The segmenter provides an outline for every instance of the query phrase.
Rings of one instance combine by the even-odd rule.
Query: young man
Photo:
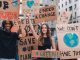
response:
[[[12,21],[8,21],[4,20],[2,23],[2,28],[0,28],[0,60],[15,60],[16,55],[17,51],[17,42],[19,35],[17,32],[11,32],[11,28],[13,27],[13,22]]]

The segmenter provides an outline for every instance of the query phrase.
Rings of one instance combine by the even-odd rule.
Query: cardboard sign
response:
[[[61,51],[49,50],[32,50],[32,57],[41,58],[55,58],[66,59],[70,59],[70,58],[66,58],[66,57],[75,56],[71,58],[71,59],[77,57],[75,58],[80,58],[80,50],[74,51]]]
[[[80,57],[79,54],[80,56],[80,23],[76,23],[72,24],[57,24],[56,27],[58,39],[58,43],[59,49],[60,51],[64,51],[67,52],[68,51],[70,55],[71,56],[67,56],[64,58],[63,56],[63,59],[67,59],[78,58]],[[66,54],[66,53],[65,52],[65,54]]]
[[[32,50],[36,50],[37,48],[37,42],[35,38],[33,37],[28,37],[30,36],[23,38],[20,39],[18,47],[19,60],[31,60],[32,59],[31,52]]]
[[[33,12],[36,13],[34,14],[39,13],[39,4],[33,0],[22,0],[22,4],[23,2],[22,7],[22,13],[24,14],[28,14],[32,12]],[[38,2],[39,2],[39,1],[38,0]],[[35,12],[35,11],[36,11],[37,12]]]
[[[67,11],[67,12],[64,10],[63,9],[60,16],[58,16],[57,21],[58,24],[63,23],[69,23],[69,20],[71,16],[71,12]]]
[[[36,14],[35,17],[35,23],[46,22],[47,21],[56,20],[56,7],[54,6],[47,6],[49,7],[44,7],[39,10],[39,14]]]
[[[0,0],[0,19],[5,20],[13,20],[18,18],[19,14],[19,5],[17,4],[21,1],[17,0],[16,1],[14,0]]]
[[[41,58],[39,57],[44,58],[60,58],[60,51],[50,50],[32,50],[32,57],[34,57]]]
[[[25,29],[26,32],[24,32],[28,35],[25,37],[21,38],[19,42],[18,43],[18,50],[19,60],[32,60],[32,54],[31,56],[32,50],[34,50],[38,49],[38,42],[33,36],[31,32],[31,30],[29,26],[29,18],[27,17],[21,21],[21,29]]]

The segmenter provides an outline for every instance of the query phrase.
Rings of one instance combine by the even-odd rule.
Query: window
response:
[[[67,5],[67,1],[66,0],[65,5]]]
[[[53,1],[55,0],[51,0]]]
[[[72,6],[70,6],[69,8],[70,12],[72,10]]]
[[[76,18],[76,11],[75,13],[75,20]]]
[[[77,1],[79,0],[75,0],[75,2]]]
[[[59,8],[60,10],[60,5]]]
[[[69,0],[69,3],[71,3],[71,0]]]
[[[76,9],[76,3],[74,6],[74,9]]]
[[[60,11],[59,14],[60,16]]]
[[[72,15],[71,13],[70,20],[72,20]]]
[[[67,7],[66,10],[67,12]]]
[[[63,3],[62,6],[63,8]]]

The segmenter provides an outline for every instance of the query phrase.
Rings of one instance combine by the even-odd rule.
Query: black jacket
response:
[[[16,33],[4,31],[5,30],[0,29],[0,58],[5,58],[10,59],[15,58],[17,51],[17,43],[16,45],[18,38],[18,34]]]

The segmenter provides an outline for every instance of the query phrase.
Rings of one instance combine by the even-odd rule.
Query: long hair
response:
[[[41,27],[40,31],[41,29],[41,34],[38,40],[39,40],[39,43],[42,44],[44,43],[44,36],[43,38],[44,32],[43,34],[42,30],[43,25],[46,25],[47,29],[47,34],[46,32],[47,37],[51,38],[49,37],[51,37],[50,34],[50,30],[48,25],[47,24],[42,24]],[[51,39],[50,38],[50,40],[51,40]]]
[[[2,28],[5,29],[5,26],[7,22],[5,19],[2,23]],[[9,28],[12,28],[13,24],[13,22],[11,21],[7,21],[10,23],[11,27]]]

